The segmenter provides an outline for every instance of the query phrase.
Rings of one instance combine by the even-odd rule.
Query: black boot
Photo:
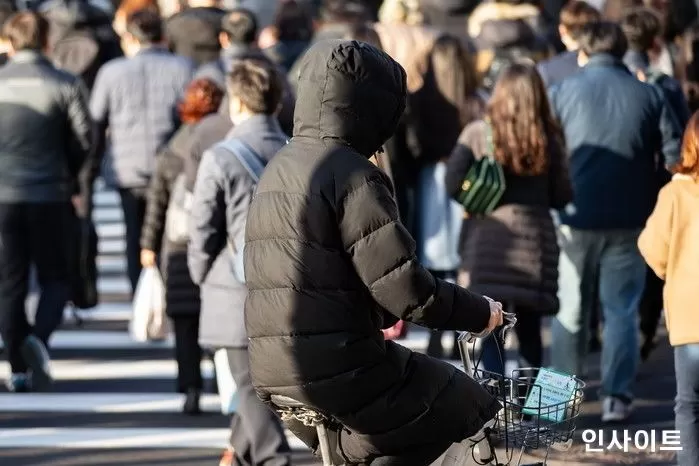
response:
[[[187,415],[197,415],[201,413],[200,406],[200,391],[196,389],[189,389],[186,394],[186,399],[183,408],[183,413]]]

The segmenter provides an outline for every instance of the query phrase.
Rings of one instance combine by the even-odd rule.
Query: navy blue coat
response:
[[[570,157],[570,171],[574,192],[574,200],[561,214],[561,222],[577,229],[624,229],[641,228],[652,211],[657,193],[656,154],[660,153],[666,166],[672,166],[679,158],[682,130],[678,120],[659,87],[644,83],[637,79],[620,60],[608,55],[602,54],[591,57],[589,63],[578,73],[553,86],[549,91],[552,109],[562,124]]]
[[[546,87],[549,87],[576,73],[580,70],[577,60],[577,52],[573,51],[566,51],[538,64],[537,68],[543,80]]]

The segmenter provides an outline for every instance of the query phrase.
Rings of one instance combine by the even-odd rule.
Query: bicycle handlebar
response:
[[[512,328],[516,325],[517,321],[516,315],[512,313],[503,312],[503,325],[501,331],[503,334]],[[464,332],[460,332],[458,338],[459,341],[465,340],[472,341],[477,338],[484,338],[490,335],[491,331],[484,331],[479,333],[475,333],[466,331]]]
[[[486,338],[491,332],[482,332],[479,334],[475,334],[471,332],[461,332],[458,337],[456,343],[459,348],[465,372],[472,377],[475,375],[474,366],[468,351],[468,344],[473,342],[477,338]],[[501,336],[505,336],[503,335],[516,324],[517,320],[515,314],[503,312],[503,324],[501,332]]]

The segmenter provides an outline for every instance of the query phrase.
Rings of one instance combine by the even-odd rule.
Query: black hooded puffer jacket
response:
[[[246,311],[252,381],[264,401],[274,394],[289,396],[336,418],[347,428],[339,437],[345,459],[354,464],[376,456],[402,454],[405,450],[456,442],[476,432],[500,408],[496,401],[471,379],[451,365],[413,352],[395,343],[385,341],[380,330],[400,318],[436,329],[482,330],[490,319],[487,300],[449,283],[434,279],[416,260],[414,241],[400,222],[390,180],[367,159],[391,136],[405,107],[406,79],[404,70],[387,55],[370,46],[352,41],[331,40],[317,43],[303,56],[292,140],[269,162],[257,187],[247,221],[245,257],[246,280],[249,290]]]

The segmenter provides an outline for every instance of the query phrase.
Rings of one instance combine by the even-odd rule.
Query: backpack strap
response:
[[[267,163],[248,145],[239,139],[233,138],[221,142],[216,146],[234,154],[246,170],[255,183],[259,182],[262,173]]]

